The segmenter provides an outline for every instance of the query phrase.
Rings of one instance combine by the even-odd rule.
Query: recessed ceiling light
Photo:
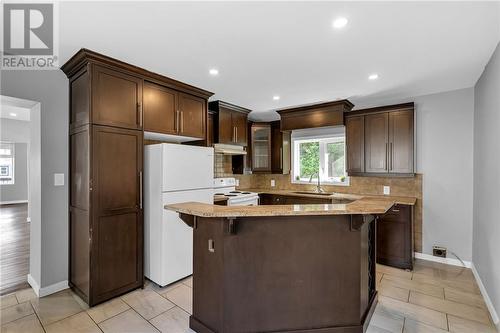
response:
[[[218,69],[213,68],[209,70],[209,74],[215,76],[219,74],[219,73]]]
[[[9,115],[13,117],[17,117],[17,114],[15,113],[10,113]]]
[[[277,101],[280,100],[280,96],[276,95],[274,95],[273,98],[273,100]]]
[[[339,17],[335,19],[332,24],[333,28],[337,29],[341,29],[345,27],[347,25],[348,21],[348,19],[344,17]]]
[[[379,78],[379,75],[375,73],[368,76],[369,81],[370,80],[375,80]]]

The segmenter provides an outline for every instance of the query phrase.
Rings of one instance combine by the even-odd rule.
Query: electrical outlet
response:
[[[383,194],[386,195],[390,195],[390,186],[383,186]]]
[[[276,185],[276,183],[274,179],[271,179],[271,187],[275,187]]]
[[[238,187],[239,185],[239,179],[236,179],[235,182],[235,186]]]
[[[445,258],[447,257],[447,249],[444,247],[437,246],[433,246],[433,256]]]

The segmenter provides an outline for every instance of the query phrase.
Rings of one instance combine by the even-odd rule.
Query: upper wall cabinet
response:
[[[251,110],[247,109],[225,102],[217,100],[209,103],[209,109],[214,112],[214,143],[229,144],[235,144],[243,146],[247,146],[247,137],[248,139],[247,128],[248,114]]]
[[[90,123],[132,129],[143,129],[149,132],[182,136],[205,140],[207,131],[207,101],[212,93],[106,56],[86,49],[80,49],[61,69],[72,79],[70,83],[71,107],[70,127],[74,128]]]
[[[414,103],[403,104],[353,111],[345,115],[347,154],[347,171],[349,175],[399,175],[408,176],[414,174]]]
[[[144,111],[144,127],[146,131],[168,134],[177,134],[177,121],[178,99],[178,95],[177,91],[168,88],[160,85],[148,82],[145,82],[143,93],[144,103],[143,107]]]
[[[281,118],[281,131],[290,131],[300,129],[344,125],[344,112],[350,111],[354,106],[349,100],[341,100],[337,101],[291,108],[278,111]]]
[[[131,75],[101,66],[96,65],[93,70],[92,85],[92,113],[93,123],[103,125],[107,125],[119,127],[141,129],[142,125],[141,102],[142,104],[142,79]]]

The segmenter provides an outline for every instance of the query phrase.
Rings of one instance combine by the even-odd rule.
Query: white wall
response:
[[[30,139],[30,122],[26,121],[15,120],[2,118],[0,120],[0,139],[8,141],[15,142],[29,143]]]
[[[0,203],[4,204],[8,203],[28,201],[28,144],[24,143],[14,142],[14,184],[0,184]],[[3,138],[3,132],[0,139],[7,141],[12,141]]]
[[[40,258],[40,277],[38,282],[41,288],[66,281],[68,273],[68,188],[67,183],[68,159],[68,80],[61,70],[47,70],[43,71],[29,70],[23,71],[2,71],[1,80],[1,90],[0,94],[8,96],[40,102],[40,135],[41,153],[40,160],[41,168],[40,187],[41,199],[41,219],[39,225],[41,236],[41,243],[31,247],[38,246]],[[65,173],[65,186],[56,187],[53,184],[53,173]]]
[[[423,174],[423,253],[432,254],[432,245],[444,246],[458,255],[461,259],[469,261],[472,259],[472,212],[473,172],[473,135],[474,91],[473,87],[459,90],[409,98],[402,100],[376,100],[368,98],[355,98],[351,100],[355,105],[355,109],[414,101],[416,110],[416,151],[417,172]]]
[[[499,45],[475,87],[474,147],[474,205],[473,238],[473,262],[485,287],[493,305],[498,313],[500,306],[500,218],[498,211],[500,204],[500,45]]]

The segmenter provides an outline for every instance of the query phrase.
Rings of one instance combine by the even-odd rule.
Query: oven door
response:
[[[259,204],[259,199],[258,195],[254,196],[241,198],[236,197],[232,198],[229,199],[227,205],[230,206],[255,206]]]

